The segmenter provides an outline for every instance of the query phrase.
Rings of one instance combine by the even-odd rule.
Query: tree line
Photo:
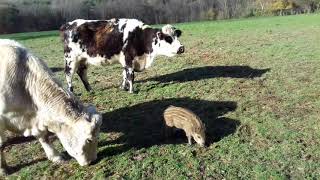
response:
[[[60,25],[68,21],[79,18],[88,19],[105,19],[125,17],[126,18],[135,18],[140,19],[149,24],[157,24],[186,22],[204,20],[212,20],[236,18],[256,16],[277,15],[287,15],[305,13],[312,13],[320,10],[320,0],[1,0],[0,5],[0,33],[6,33],[49,30],[58,29]]]

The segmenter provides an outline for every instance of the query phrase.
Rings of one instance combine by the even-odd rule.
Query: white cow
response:
[[[6,174],[6,162],[3,154],[3,150],[6,140],[5,131],[10,131],[23,134],[25,136],[35,136],[41,144],[49,160],[56,162],[62,162],[61,157],[48,141],[48,131],[56,134],[63,146],[71,156],[75,158],[81,166],[89,164],[97,158],[97,140],[102,120],[101,114],[97,113],[93,106],[86,107],[80,102],[56,80],[50,70],[44,62],[32,54],[25,48],[17,42],[10,40],[0,40],[0,174]]]

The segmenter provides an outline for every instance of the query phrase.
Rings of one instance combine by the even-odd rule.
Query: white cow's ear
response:
[[[93,114],[97,112],[96,107],[93,105],[88,105],[87,107],[87,111],[89,114]]]
[[[99,113],[95,113],[97,114],[93,114],[91,117],[91,120],[92,126],[96,127],[99,126],[100,127],[102,123],[102,115]]]
[[[162,40],[164,38],[164,34],[161,32],[157,32],[157,35],[158,39]]]
[[[87,107],[87,111],[89,115],[89,120],[92,124],[93,127],[96,127],[96,125],[101,126],[102,122],[102,116],[101,114],[97,112],[96,107],[92,105],[88,105]]]

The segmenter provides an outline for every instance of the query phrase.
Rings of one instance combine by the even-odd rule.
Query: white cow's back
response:
[[[46,119],[59,118],[49,116],[52,114],[64,114],[66,107],[61,106],[61,102],[65,102],[64,99],[69,96],[68,92],[63,89],[61,84],[54,78],[51,72],[44,62],[36,57],[21,45],[15,41],[9,40],[0,40],[0,122],[0,126],[6,129],[22,133],[26,135],[37,135],[39,129],[44,129],[43,124]]]
[[[35,114],[35,110],[32,104],[31,96],[26,91],[24,84],[24,78],[27,72],[27,68],[22,64],[26,64],[27,52],[25,48],[17,42],[9,40],[0,40],[0,102],[0,125],[3,129],[7,129],[16,132],[20,132],[27,127],[30,127],[31,122]]]

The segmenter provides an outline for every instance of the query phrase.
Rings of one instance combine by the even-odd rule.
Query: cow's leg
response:
[[[73,92],[72,79],[72,78],[74,74],[77,70],[78,67],[77,66],[76,58],[66,57],[65,60],[65,71],[66,79],[68,86],[69,91]]]
[[[133,93],[134,89],[133,90],[134,74],[133,65],[134,55],[133,55],[129,53],[120,53],[120,58],[119,60],[123,67],[124,67],[123,74],[123,81],[121,87],[123,89],[127,89],[127,84],[129,87],[129,92],[132,93]]]
[[[64,161],[62,157],[60,156],[59,152],[55,149],[54,148],[50,142],[49,141],[48,137],[48,133],[45,133],[45,134],[38,137],[38,139],[42,146],[46,154],[47,158],[53,162],[60,163]]]
[[[123,76],[123,80],[121,85],[120,88],[124,90],[127,90],[127,83],[128,85],[127,80],[127,71],[124,67],[122,74]]]
[[[4,134],[4,131],[0,129],[0,176],[8,175],[7,174],[7,165],[5,160],[4,153],[3,151],[5,146],[6,138]]]
[[[79,76],[87,91],[90,92],[92,89],[88,81],[87,73],[88,69],[88,65],[84,62],[81,62],[78,67],[77,72],[77,73]]]
[[[133,90],[134,75],[133,64],[134,56],[130,54],[125,54],[125,63],[126,67],[125,65],[126,75],[126,79],[129,86],[129,93],[133,93],[134,88]]]
[[[125,56],[123,52],[120,52],[119,62],[121,62],[119,63],[123,66],[122,77],[123,75],[123,80],[120,86],[120,88],[124,90],[128,90],[127,85],[128,84],[127,79],[127,74],[126,65]]]
[[[128,68],[127,73],[127,77],[129,88],[129,93],[133,93],[133,89],[134,77],[134,72],[133,68],[129,67],[131,68]]]
[[[125,69],[124,67],[123,74],[123,81],[121,85],[121,89],[128,90],[129,90],[130,93],[133,93],[133,89],[134,73],[133,68],[130,68],[126,67]]]

